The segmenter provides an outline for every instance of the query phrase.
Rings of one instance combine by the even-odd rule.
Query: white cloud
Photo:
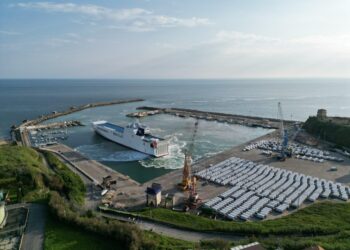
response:
[[[350,35],[345,34],[339,35],[308,36],[282,39],[281,38],[269,37],[254,34],[250,34],[234,31],[228,31],[224,30],[218,32],[215,37],[211,42],[224,49],[222,50],[228,52],[242,52],[246,51],[252,53],[266,53],[283,55],[301,53],[305,53],[303,57],[309,57],[324,55],[332,56],[332,54],[339,53],[346,55],[350,55]]]
[[[223,30],[216,33],[215,38],[212,42],[224,42],[233,41],[250,42],[248,43],[255,42],[280,42],[281,40],[277,38],[268,37],[249,33],[244,33],[236,31],[231,31]]]
[[[80,38],[80,35],[76,33],[71,33],[73,32],[69,33],[66,33],[66,36],[73,38]]]
[[[150,11],[140,8],[118,9],[114,9],[96,5],[84,4],[64,3],[42,2],[31,2],[29,3],[19,3],[11,6],[15,6],[28,9],[34,9],[52,12],[71,13],[82,14],[97,20],[110,20],[120,25],[114,25],[114,26],[122,29],[126,29],[132,31],[150,31],[158,28],[181,27],[186,27],[190,28],[212,24],[207,18],[199,18],[195,17],[189,18],[180,18],[163,15],[158,15]]]
[[[319,48],[324,47],[322,48],[326,48],[329,50],[337,50],[346,52],[350,52],[350,35],[346,34],[342,34],[344,35],[322,36],[309,36],[292,39],[291,38],[290,42],[301,46],[313,46]]]
[[[21,35],[20,34],[20,33],[12,31],[0,30],[0,35],[11,36]]]
[[[251,77],[349,77],[348,65],[350,65],[350,36],[345,34],[340,36],[309,36],[281,39],[283,38],[269,37],[255,34],[224,30],[216,33],[211,40],[186,47],[178,47],[172,50],[168,50],[163,55],[133,66],[129,66],[121,72],[125,76],[129,74],[136,77],[165,78],[226,78]]]
[[[66,33],[63,35],[55,37],[51,37],[45,40],[42,44],[52,47],[58,48],[59,47],[73,46],[86,44],[87,43],[89,44],[97,42],[95,38],[94,38],[82,36],[81,34],[70,32],[71,33]]]
[[[172,43],[167,43],[157,42],[155,45],[160,48],[163,49],[170,50],[179,49],[179,46]]]
[[[73,39],[63,38],[51,38],[46,41],[46,44],[52,47],[59,47],[67,45],[71,45],[78,44],[78,41]]]
[[[193,17],[188,19],[184,19],[166,16],[156,15],[151,17],[149,20],[150,23],[155,23],[159,25],[161,27],[175,27],[179,26],[188,27],[194,27],[202,25],[208,25],[212,23],[207,19],[203,18],[199,18]]]

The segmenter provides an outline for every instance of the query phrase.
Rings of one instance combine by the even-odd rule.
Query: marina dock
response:
[[[83,126],[83,125],[80,121],[74,120],[70,121],[58,122],[46,124],[41,124],[29,126],[25,127],[29,130],[38,130],[55,129],[62,128],[79,126]]]

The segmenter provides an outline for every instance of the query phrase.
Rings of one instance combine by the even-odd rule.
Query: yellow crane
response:
[[[194,145],[195,140],[198,128],[198,120],[196,120],[195,123],[193,133],[189,143],[189,146],[187,150],[185,150],[185,156],[183,172],[183,176],[181,185],[183,191],[190,190],[195,190],[196,180],[195,176],[192,176],[191,163],[192,165],[192,156]]]

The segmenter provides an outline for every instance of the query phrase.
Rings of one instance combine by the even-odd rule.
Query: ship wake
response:
[[[170,138],[169,141],[169,154],[165,156],[158,158],[148,158],[140,161],[140,163],[143,167],[150,168],[157,168],[174,169],[178,169],[183,167],[183,162],[184,156],[183,149],[186,145],[186,142],[178,139],[178,135],[176,134]]]
[[[102,162],[130,162],[143,160],[150,157],[149,156],[149,155],[129,149],[111,152],[111,151],[105,143],[99,143],[101,144],[83,145],[79,146],[74,149],[91,159]]]

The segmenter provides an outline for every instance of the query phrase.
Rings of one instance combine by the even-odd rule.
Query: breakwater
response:
[[[132,99],[116,100],[104,102],[99,102],[93,103],[77,106],[73,106],[63,111],[53,111],[49,114],[44,114],[35,119],[29,120],[24,120],[19,126],[13,125],[11,128],[11,137],[13,141],[19,144],[27,146],[32,146],[29,139],[28,132],[32,126],[36,126],[41,123],[45,121],[63,116],[91,108],[114,105],[127,103],[144,101],[144,99],[137,98],[139,99]],[[78,124],[80,121],[74,121],[74,124]]]
[[[24,120],[23,123],[18,127],[23,126],[29,126],[38,124],[44,121],[56,118],[62,116],[81,111],[86,109],[98,107],[114,105],[119,104],[135,102],[140,102],[145,100],[143,99],[127,99],[123,100],[117,100],[104,102],[100,102],[94,103],[78,106],[73,106],[66,110],[60,112],[56,111],[53,111],[52,113],[44,115],[32,120]]]
[[[232,124],[237,124],[252,127],[259,127],[271,129],[278,129],[280,125],[280,120],[275,118],[268,118],[262,117],[231,114],[216,112],[203,111],[199,110],[178,108],[163,108],[155,107],[144,106],[136,108],[141,111],[132,113],[127,116],[134,117],[143,117],[151,115],[162,114],[168,114],[173,115],[184,118],[191,117],[197,119],[202,119],[210,121],[224,122]],[[297,121],[288,120],[284,120],[284,125],[289,126],[297,122]]]
[[[54,129],[70,127],[79,126],[84,126],[81,122],[76,120],[73,120],[71,121],[58,122],[46,124],[41,124],[29,126],[28,125],[27,129],[32,130],[37,130]]]

